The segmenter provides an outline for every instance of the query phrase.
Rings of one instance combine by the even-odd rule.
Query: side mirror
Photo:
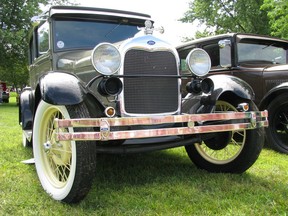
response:
[[[225,40],[220,40],[218,43],[220,50],[220,63],[221,67],[230,67],[232,66],[231,59],[231,41],[227,39],[223,39]]]

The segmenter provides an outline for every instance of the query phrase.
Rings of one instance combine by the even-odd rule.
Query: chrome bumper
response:
[[[247,129],[253,129],[268,126],[268,111],[251,112],[239,112],[219,113],[197,114],[187,114],[171,116],[143,117],[104,118],[74,119],[55,119],[54,123],[56,140],[58,141],[73,140],[97,140],[106,141],[110,140],[131,139],[168,136],[196,134],[216,132],[231,131]],[[168,123],[183,123],[188,126],[154,129],[128,130],[116,131],[115,129],[111,130],[114,127],[125,126],[148,125],[170,124]],[[67,128],[69,127],[94,127],[99,128],[99,132],[76,132],[70,133],[60,128]],[[221,121],[233,120],[233,123],[221,122],[216,124],[210,121]],[[202,124],[208,121],[210,122],[209,125]]]

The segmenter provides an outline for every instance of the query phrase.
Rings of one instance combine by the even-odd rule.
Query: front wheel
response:
[[[53,123],[55,118],[61,119],[80,118],[86,118],[90,116],[85,105],[83,104],[68,106],[58,106],[49,104],[43,101],[41,101],[38,106],[33,127],[33,151],[37,173],[43,188],[53,199],[69,203],[77,202],[84,198],[91,186],[95,169],[96,156],[94,143],[86,141],[81,142],[71,141],[63,141],[57,142],[55,139],[55,129]],[[61,131],[64,132],[73,132],[73,128],[66,128]],[[76,128],[77,130],[79,131],[82,129]]]
[[[201,143],[197,143],[185,147],[188,155],[193,162],[198,168],[206,170],[212,172],[235,173],[241,173],[245,171],[254,164],[260,153],[262,149],[264,140],[263,137],[263,128],[251,130],[239,130],[228,132],[215,133],[215,136],[211,137],[207,139]],[[217,101],[216,104],[215,112],[237,112],[236,106],[228,102],[224,101]],[[257,109],[253,102],[250,102],[250,111],[256,111]]]

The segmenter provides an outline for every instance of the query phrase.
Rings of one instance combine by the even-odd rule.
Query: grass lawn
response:
[[[22,138],[21,130],[18,124],[18,109],[13,96],[10,103],[0,105],[0,215],[110,215],[197,215],[288,215],[288,155],[280,154],[268,149],[264,149],[256,163],[242,175],[228,174],[214,174],[199,170],[191,163],[183,148],[179,148],[143,154],[124,155],[99,155],[97,160],[98,170],[91,190],[87,197],[79,204],[69,205],[52,200],[43,190],[38,179],[34,165],[24,165],[21,161],[33,157],[32,148],[24,149],[21,142]]]

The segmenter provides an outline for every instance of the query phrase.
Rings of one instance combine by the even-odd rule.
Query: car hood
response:
[[[266,66],[264,69],[264,71],[270,72],[271,70],[271,72],[274,71],[288,71],[288,64],[284,64],[286,65],[276,65]]]

